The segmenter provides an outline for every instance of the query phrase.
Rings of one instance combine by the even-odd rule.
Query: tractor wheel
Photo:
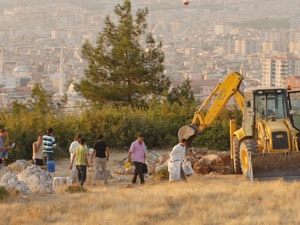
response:
[[[234,135],[233,140],[233,169],[235,174],[242,174],[241,164],[240,159],[240,151],[239,140]]]
[[[249,161],[248,157],[248,153],[257,153],[258,151],[256,144],[254,140],[249,139],[241,142],[240,147],[240,158],[241,168],[242,172],[245,177],[249,178],[249,169],[248,165]]]

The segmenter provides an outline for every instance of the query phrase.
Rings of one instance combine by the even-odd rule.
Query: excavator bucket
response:
[[[178,132],[178,138],[180,142],[183,138],[187,140],[196,134],[196,130],[190,126],[186,125],[186,126],[181,127]]]
[[[288,152],[284,153],[248,153],[248,157],[249,161],[248,166],[248,177],[251,181],[254,179],[261,179],[276,178],[291,179],[297,177],[300,179],[300,152]]]
[[[191,146],[192,141],[196,134],[198,130],[197,128],[192,125],[188,125],[190,126],[184,126],[179,129],[178,134],[178,138],[180,142],[183,138],[187,140],[187,147],[191,147],[192,145]]]

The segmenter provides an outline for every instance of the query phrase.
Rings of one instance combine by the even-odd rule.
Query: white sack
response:
[[[169,182],[170,181],[180,180],[180,176],[181,162],[179,161],[175,161],[169,160],[168,163],[169,178]]]

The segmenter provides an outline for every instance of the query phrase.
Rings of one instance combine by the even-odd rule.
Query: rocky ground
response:
[[[44,193],[54,193],[62,187],[57,186],[53,187],[53,177],[63,177],[64,181],[64,185],[68,183],[66,181],[70,175],[68,158],[64,158],[56,161],[55,169],[55,173],[49,173],[44,170],[37,167],[24,160],[18,160],[7,167],[1,169],[0,185],[4,186],[7,190],[14,191],[18,191],[25,194],[29,194],[33,192]],[[191,148],[186,151],[186,161],[193,169],[195,174],[208,174],[212,173],[219,174],[230,174],[232,170],[231,166],[230,153],[209,150],[204,148],[199,149]],[[110,160],[107,165],[109,172],[109,185],[131,184],[132,175],[134,171],[134,167],[125,168],[125,164],[127,161],[127,152],[112,151],[111,154]],[[147,153],[147,158],[146,162],[148,166],[148,173],[146,176],[146,183],[150,183],[153,182],[153,174],[161,170],[167,170],[168,154],[168,150],[152,150]],[[86,185],[94,186],[95,185],[103,185],[103,180],[98,182],[92,181],[93,169],[89,167],[88,171]]]

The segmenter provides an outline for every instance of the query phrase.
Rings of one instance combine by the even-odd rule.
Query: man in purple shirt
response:
[[[143,163],[145,163],[146,154],[145,149],[146,145],[145,147],[144,139],[143,135],[139,135],[136,141],[132,142],[132,144],[131,144],[128,156],[128,162],[129,162],[132,155],[132,160],[135,166],[135,170],[134,175],[132,182],[133,185],[134,183],[135,185],[136,181],[138,174],[142,185],[143,184],[145,183],[143,172]]]

